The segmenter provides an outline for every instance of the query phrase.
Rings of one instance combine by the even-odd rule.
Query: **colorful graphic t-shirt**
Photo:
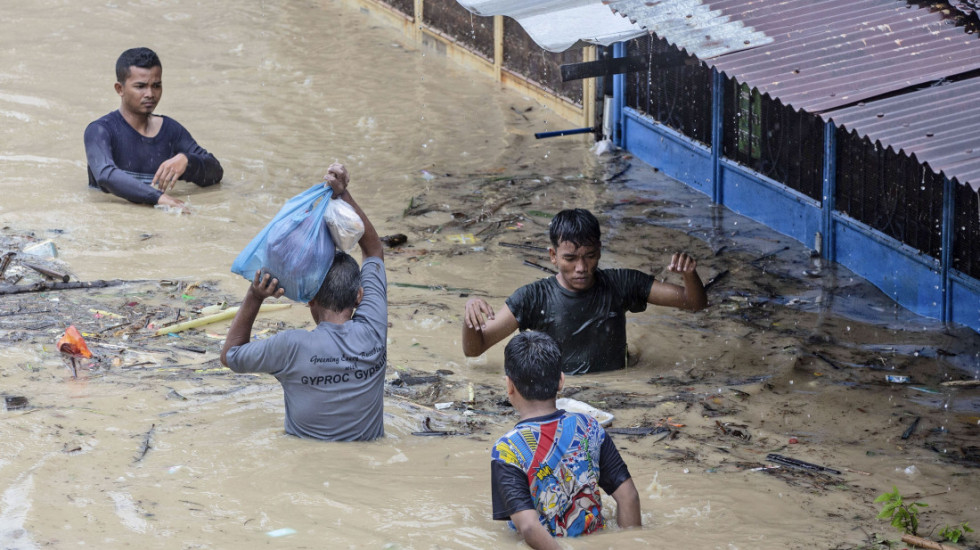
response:
[[[555,536],[575,536],[592,533],[605,527],[599,488],[609,494],[613,493],[630,475],[615,446],[596,420],[586,415],[559,410],[551,415],[521,421],[513,429],[498,440],[492,452],[491,475],[494,520],[508,520],[514,513],[531,509],[537,510],[543,525]]]

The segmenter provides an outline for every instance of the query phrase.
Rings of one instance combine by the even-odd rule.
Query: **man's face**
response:
[[[152,113],[159,102],[162,95],[162,69],[158,66],[149,69],[131,66],[129,75],[124,84],[116,83],[114,87],[122,99],[122,108],[131,113],[139,115],[148,115]]]
[[[594,275],[600,256],[600,248],[596,246],[577,246],[568,241],[561,241],[557,249],[549,248],[552,263],[558,268],[557,278],[562,287],[575,291],[584,291],[592,287],[595,281]]]

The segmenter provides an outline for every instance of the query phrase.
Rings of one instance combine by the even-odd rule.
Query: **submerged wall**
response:
[[[474,15],[453,0],[341,0],[401,28],[405,34],[434,52],[488,76],[505,86],[517,90],[543,104],[573,125],[591,126],[594,120],[595,86],[593,81],[561,82],[560,65],[594,60],[596,52],[594,47],[573,48],[561,53],[553,53],[540,48],[514,20],[502,16],[484,17]]]

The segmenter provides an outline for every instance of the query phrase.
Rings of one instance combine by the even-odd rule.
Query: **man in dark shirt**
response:
[[[178,179],[192,182],[200,186],[208,186],[220,182],[224,172],[217,159],[200,146],[180,124],[168,117],[152,114],[162,96],[162,67],[158,56],[149,48],[135,48],[124,51],[117,61],[115,89],[121,99],[120,108],[89,124],[85,131],[84,140],[88,165],[89,185],[137,203],[169,206],[184,209],[184,202],[167,195]]]
[[[674,253],[668,270],[682,274],[684,286],[655,281],[653,276],[631,269],[597,269],[601,252],[599,223],[589,211],[581,209],[559,211],[550,224],[550,258],[558,269],[557,275],[521,287],[507,299],[505,307],[495,314],[485,300],[475,297],[466,302],[462,335],[464,355],[476,357],[518,329],[543,331],[557,342],[562,352],[562,368],[565,373],[579,374],[625,368],[627,359],[625,313],[645,311],[647,303],[696,311],[707,306],[706,292],[696,270],[696,261],[685,253]]]

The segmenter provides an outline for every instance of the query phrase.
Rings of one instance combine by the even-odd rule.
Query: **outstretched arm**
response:
[[[327,173],[324,177],[324,181],[333,189],[333,197],[341,199],[351,205],[364,224],[364,233],[358,243],[361,249],[363,258],[376,257],[383,260],[383,246],[376,230],[366,215],[353,198],[348,190],[349,175],[345,167],[338,163],[332,163],[328,169]]]
[[[278,287],[278,279],[272,278],[270,274],[258,270],[248,291],[232,322],[220,355],[221,364],[227,366],[227,353],[234,347],[246,344],[250,341],[251,330],[262,303],[268,297],[281,297],[286,290]]]
[[[617,504],[617,522],[620,528],[627,528],[640,527],[642,522],[641,517],[639,494],[631,477],[621,484],[611,495]]]
[[[680,273],[683,278],[684,286],[655,281],[652,286],[647,300],[649,304],[674,307],[694,311],[700,310],[707,306],[707,298],[704,286],[696,270],[697,261],[685,253],[675,253],[668,268],[672,272]]]
[[[481,298],[473,298],[468,300],[465,307],[462,331],[462,344],[464,355],[468,357],[477,357],[519,328],[519,324],[513,314],[506,305],[499,313],[495,314],[487,302]]]

